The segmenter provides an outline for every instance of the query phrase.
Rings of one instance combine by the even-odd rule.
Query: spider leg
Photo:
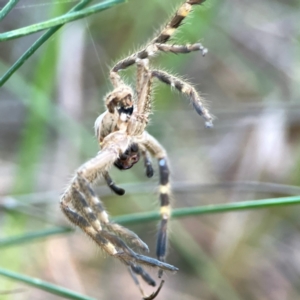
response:
[[[152,43],[166,43],[171,37],[179,26],[182,25],[183,20],[186,18],[191,11],[193,5],[199,5],[206,1],[204,0],[187,0],[186,2],[182,4],[176,12],[172,19],[169,22],[164,28],[158,36],[154,39]]]
[[[100,200],[95,194],[88,181],[80,174],[78,173],[77,178],[80,188],[81,193],[84,194],[85,197],[80,200],[80,205],[92,209],[94,217],[101,222],[104,227],[110,232],[112,232],[122,237],[139,248],[140,250],[145,251],[149,251],[148,247],[135,233],[124,227],[118,224],[110,222],[107,214],[105,210],[103,205]],[[90,216],[86,215],[86,219]],[[87,201],[83,202],[84,198]],[[92,223],[92,220],[89,222]],[[79,203],[79,201],[76,202]]]
[[[107,184],[112,191],[118,195],[122,196],[123,195],[125,194],[125,190],[124,189],[117,186],[114,182],[110,176],[108,172],[104,172],[103,175],[104,178]]]
[[[61,208],[71,222],[78,226],[85,232],[101,247],[110,255],[117,255],[118,253],[116,246],[127,252],[129,250],[125,246],[113,236],[103,230],[101,222],[102,223],[108,222],[108,216],[103,207],[99,199],[95,195],[89,183],[95,182],[101,175],[103,171],[110,167],[119,155],[118,149],[113,149],[108,146],[108,149],[103,150],[94,158],[90,160],[80,167],[67,190],[66,190],[61,199]],[[125,140],[125,147],[130,142]],[[69,206],[71,204],[75,210],[72,210]],[[141,242],[142,248],[145,247],[143,242]]]
[[[188,53],[195,51],[201,51],[202,55],[205,56],[205,55],[208,51],[203,45],[199,43],[194,43],[196,44],[177,45],[165,44],[155,44],[158,49],[159,50],[163,52],[169,52],[177,54],[179,53],[183,54]]]
[[[75,225],[79,227],[89,236],[108,254],[113,256],[117,254],[117,251],[114,245],[113,245],[107,240],[91,226],[87,220],[78,213],[70,208],[66,203],[66,202],[62,201],[60,206],[63,212],[70,221]]]
[[[159,229],[156,253],[159,260],[164,261],[166,256],[167,246],[167,225],[171,214],[170,199],[170,191],[171,193],[169,182],[169,169],[167,164],[167,160],[166,156],[158,160],[159,165],[160,181],[160,186],[159,190],[160,194],[160,201],[161,205],[160,212],[162,218]],[[162,274],[162,270],[159,270],[159,277],[161,278]]]
[[[136,274],[141,276],[149,285],[156,286],[156,284],[154,280],[150,277],[148,273],[147,273],[139,266],[130,266],[132,267],[128,267],[130,273],[135,283],[138,287],[142,295],[144,300],[151,300],[155,298],[159,293],[164,283],[164,280],[162,280],[159,286],[155,292],[148,296],[146,296],[144,290],[143,290],[137,277]]]
[[[137,81],[136,85],[137,97],[138,100],[137,105],[137,111],[139,115],[144,115],[148,117],[152,111],[151,94],[152,77],[149,68],[149,60],[147,59],[142,59],[137,62]]]
[[[171,271],[175,271],[178,269],[168,264],[165,264],[153,258],[138,254],[126,245],[124,241],[115,234],[117,234],[126,239],[132,244],[136,245],[140,250],[148,250],[147,246],[136,234],[121,226],[110,222],[107,214],[100,200],[95,194],[90,184],[96,181],[113,163],[119,156],[119,154],[126,150],[131,141],[127,135],[117,132],[107,137],[104,141],[103,150],[94,158],[90,160],[80,167],[77,172],[71,183],[62,196],[60,204],[62,210],[71,222],[79,227],[87,234],[104,250],[110,255],[120,259],[124,263],[128,265],[142,264]]]
[[[143,89],[149,80],[150,79],[147,73],[148,73],[149,67],[149,61],[148,59],[144,59],[142,60],[138,60],[136,64],[137,65],[136,80],[136,87],[137,99],[139,99],[141,98],[141,94]]]
[[[159,293],[161,289],[162,288],[165,281],[163,280],[162,280],[157,290],[150,295],[143,298],[143,300],[153,300]]]
[[[140,275],[145,282],[152,286],[156,286],[156,283],[148,273],[140,266],[132,264],[133,265],[128,265],[128,269],[135,283],[138,287],[143,297],[145,297],[145,294],[136,275]],[[124,189],[120,188],[117,186],[115,184],[112,180],[108,172],[105,172],[103,175],[108,185],[116,194],[120,195],[124,195],[125,191]],[[149,165],[147,165],[147,177],[149,174]],[[148,156],[150,155],[146,154],[146,150],[145,149],[142,153]],[[152,174],[153,176],[153,170],[151,165]],[[157,295],[159,291],[156,291]],[[146,161],[145,164],[146,166]]]
[[[137,85],[136,83],[137,97],[138,100],[137,105],[138,109],[137,110],[139,115],[144,115],[148,116],[151,112],[152,108],[151,101],[151,90],[152,80],[153,76],[148,66],[148,59],[141,59],[137,64]],[[152,177],[154,172],[153,169],[150,154],[148,150],[141,144],[139,144],[139,147],[144,160],[144,164],[146,171],[146,175],[148,178]]]
[[[149,179],[150,178],[153,176],[154,172],[152,165],[152,163],[150,155],[148,151],[147,150],[143,150],[145,151],[142,151],[142,155],[144,159],[144,164],[146,171],[146,175]]]
[[[167,155],[164,149],[156,139],[146,132],[144,132],[143,136],[140,142],[154,157],[158,159],[159,170],[160,184],[159,190],[160,204],[160,211],[161,219],[158,231],[157,244],[156,251],[156,255],[159,260],[164,262],[166,257],[167,247],[167,227],[169,219],[171,214],[170,197],[171,191],[169,181],[169,170],[167,160]],[[159,278],[163,274],[161,270],[159,270]]]
[[[167,271],[175,272],[178,271],[178,268],[149,257],[142,255],[136,253],[131,249],[119,238],[103,230],[100,232],[96,231],[83,216],[69,208],[63,201],[60,206],[62,210],[71,222],[75,225],[79,227],[86,233],[105,251],[110,255],[120,259],[120,260],[127,265],[144,264],[153,267],[157,267]]]
[[[154,56],[157,51],[166,51],[167,47],[162,46],[162,49],[157,48],[159,44],[164,44],[169,41],[171,37],[179,26],[181,25],[183,21],[188,15],[192,9],[192,6],[202,4],[206,0],[188,0],[183,4],[181,5],[167,25],[164,28],[157,37],[156,37],[143,49],[125,58],[120,61],[113,67],[111,71],[110,76],[112,82],[115,87],[123,83],[118,73],[120,70],[125,69],[131,66],[141,60]],[[173,52],[186,53],[182,47],[187,47],[190,51],[201,50],[199,47],[199,49],[191,50],[196,47],[195,45],[200,45],[195,43],[192,48],[185,46],[176,46],[172,48]]]
[[[130,273],[131,274],[134,281],[138,286],[139,284],[139,282],[137,277],[136,276],[136,275],[140,275],[143,279],[146,282],[150,285],[152,286],[156,286],[156,283],[151,277],[141,266],[135,265],[131,265],[129,269]]]
[[[96,196],[93,190],[87,181],[78,173],[78,177],[77,177],[81,192],[84,193],[85,197],[88,201],[86,201],[77,191],[77,195],[73,195],[73,198],[77,197],[75,208],[82,211],[85,217],[89,222],[91,224],[97,222],[96,214],[92,213],[88,208],[92,208],[92,211],[97,212],[98,218],[103,222],[103,226],[107,228],[108,232],[102,230],[102,235],[109,241],[121,248],[128,254],[135,259],[141,259],[146,260],[147,264],[152,262],[150,261],[143,256],[138,256],[121,240],[117,237],[110,234],[110,232],[113,232],[128,240],[132,243],[137,245],[140,248],[145,251],[149,251],[147,245],[141,241],[137,235],[131,231],[117,224],[114,224],[107,221],[107,215],[100,200]],[[152,278],[142,267],[128,260],[121,255],[120,258],[124,263],[128,265],[131,271],[131,275],[134,281],[138,286],[144,298],[147,299],[154,299],[161,289],[161,285],[151,296],[152,298],[146,296],[135,274],[140,275],[145,282],[152,286],[156,285],[155,281]],[[86,213],[82,208],[88,211]],[[97,240],[99,244],[99,239],[97,239]],[[96,225],[91,225],[94,227]]]
[[[194,87],[178,78],[171,75],[163,71],[159,70],[153,70],[152,72],[152,76],[157,78],[159,80],[173,87],[174,87],[180,92],[186,95],[191,99],[193,106],[198,114],[203,116],[205,120],[205,125],[209,128],[213,126],[212,122],[212,118],[213,119],[208,110],[204,105],[204,101],[202,97],[198,94]]]

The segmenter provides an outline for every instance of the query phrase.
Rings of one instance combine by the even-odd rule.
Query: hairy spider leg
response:
[[[169,169],[168,169],[166,152],[156,139],[145,132],[140,143],[145,147],[145,149],[158,159],[160,182],[159,193],[160,191],[160,204],[161,206],[160,211],[161,219],[158,232],[156,251],[157,258],[161,261],[165,261],[167,249],[167,225],[170,215],[170,210],[171,212],[169,197],[170,193],[169,176]],[[140,78],[137,85],[137,90],[139,91],[138,104],[138,113],[149,115],[151,112],[151,100],[150,96],[152,80],[153,76],[148,67],[148,59],[143,59],[137,63],[138,74]],[[159,277],[160,279],[163,273],[159,269]]]
[[[212,117],[207,109],[204,105],[204,99],[197,92],[194,87],[182,80],[163,71],[159,70],[149,70],[148,65],[148,59],[144,59],[137,63],[139,76],[144,79],[142,80],[140,79],[138,83],[143,85],[142,87],[138,86],[139,90],[141,91],[138,100],[138,111],[140,114],[144,114],[148,116],[151,112],[151,98],[150,96],[152,80],[150,80],[154,77],[167,84],[175,88],[180,92],[188,96],[192,102],[194,108],[198,114],[203,116],[206,121],[205,123],[206,127],[212,127]],[[143,71],[139,70],[142,68]]]
[[[143,152],[142,150],[142,154],[144,159],[144,165],[146,172],[146,176],[149,178],[153,177],[154,172],[151,159],[150,155],[148,151],[144,150]]]
[[[199,4],[205,1],[187,1],[178,9],[175,15],[167,25],[158,37],[157,37],[144,49],[122,60],[114,66],[111,72],[111,79],[114,86],[117,87],[123,84],[118,71],[126,68],[136,63],[137,65],[137,85],[136,83],[138,113],[148,116],[151,112],[151,103],[150,94],[152,77],[156,77],[161,81],[173,86],[181,92],[188,95],[192,101],[194,107],[199,114],[204,116],[207,128],[212,126],[212,118],[207,110],[202,103],[201,98],[192,86],[164,72],[155,70],[151,72],[148,67],[148,57],[153,56],[158,51],[178,53],[188,53],[192,51],[202,51],[203,56],[207,50],[201,44],[185,45],[170,45],[164,44],[169,40],[171,36],[180,25],[191,9],[193,4]],[[158,142],[153,138],[154,151],[149,149],[149,144],[147,149],[152,154],[158,158],[160,173],[160,186],[161,214],[162,218],[159,229],[156,254],[158,258],[163,261],[165,260],[167,245],[167,225],[171,210],[169,198],[170,193],[169,176],[169,169],[165,152]],[[164,153],[164,157],[157,157],[162,150]],[[159,274],[161,278],[162,273],[160,270]],[[149,161],[146,157],[146,162]],[[158,145],[160,147],[154,147]]]
[[[167,73],[163,71],[158,70],[154,70],[150,73],[155,77],[161,81],[173,86],[178,90],[184,94],[188,95],[192,101],[194,107],[197,113],[205,118],[205,123],[206,127],[212,127],[212,121],[213,119],[208,110],[205,106],[203,98],[198,94],[194,87],[178,78]],[[184,53],[189,53],[184,50],[189,46],[187,45],[183,46],[177,45],[169,46],[171,45],[160,45],[162,50],[164,48],[166,52],[168,48],[171,52]],[[147,98],[142,98],[144,102],[148,104],[147,110],[151,110],[151,101],[146,101]],[[118,73],[112,70],[111,75],[120,77]],[[138,105],[144,105],[144,103],[140,104],[140,98],[138,98]],[[150,92],[151,79],[148,81],[149,87]],[[136,58],[136,62],[141,62],[140,58]],[[180,49],[183,52],[179,52]],[[121,66],[120,69],[124,69]],[[145,61],[146,59],[141,60]],[[173,49],[172,51],[169,49]]]
[[[207,50],[202,44],[198,43],[182,45],[172,44],[174,45],[166,44],[155,43],[147,45],[144,49],[129,56],[119,61],[112,69],[110,75],[111,80],[114,86],[117,87],[123,83],[123,82],[117,72],[125,69],[135,64],[141,60],[150,58],[154,56],[158,51],[165,52],[169,52],[177,54],[185,54],[196,51],[201,51],[203,56],[207,53]]]
[[[148,246],[142,241],[140,239],[135,233],[124,227],[118,224],[110,222],[107,214],[105,210],[103,205],[100,200],[95,194],[88,181],[78,172],[77,179],[79,183],[81,193],[85,195],[86,202],[81,202],[81,205],[92,209],[93,218],[100,221],[107,230],[116,234],[120,236],[132,244],[138,247],[139,250],[145,251],[149,252]],[[84,216],[88,219],[88,215]],[[90,222],[92,225],[92,220]]]
[[[158,231],[156,251],[156,256],[160,261],[164,262],[166,257],[167,251],[167,244],[168,240],[167,235],[168,222],[171,214],[171,209],[170,200],[171,190],[169,180],[169,170],[167,161],[168,161],[167,155],[165,149],[161,145],[155,138],[145,131],[141,139],[140,138],[140,143],[148,150],[150,154],[158,160],[159,174],[159,180],[160,184],[159,189],[160,207],[160,211],[161,219]],[[163,274],[161,270],[159,272],[160,279]]]
[[[191,11],[193,5],[199,5],[206,1],[204,0],[188,0],[180,6],[173,17],[160,33],[152,42],[153,43],[158,43],[162,44],[168,42],[171,37],[179,26],[181,25],[183,21],[188,15]]]
[[[168,264],[165,264],[155,259],[142,255],[136,253],[125,244],[118,236],[111,233],[109,231],[116,233],[136,245],[142,250],[147,250],[148,248],[145,243],[140,240],[136,234],[121,226],[110,222],[101,202],[90,187],[90,183],[94,182],[102,175],[103,171],[110,167],[118,157],[120,152],[127,148],[130,140],[126,137],[121,138],[120,132],[110,136],[102,151],[94,158],[90,160],[80,167],[68,188],[62,196],[60,204],[62,210],[71,222],[79,227],[89,236],[106,252],[110,255],[118,258],[127,265],[132,266],[139,264],[160,268],[171,271],[175,271],[178,269]],[[119,144],[111,141],[116,134],[119,140]],[[74,209],[70,209],[72,205]]]
[[[122,196],[123,195],[125,194],[125,190],[124,189],[117,186],[110,176],[108,172],[104,172],[103,175],[104,178],[107,184],[112,191],[118,195]]]
[[[149,60],[147,59],[142,59],[137,62],[137,82],[136,86],[137,94],[137,111],[138,115],[145,116],[147,119],[152,112],[151,94],[152,78],[151,73],[149,69]]]
[[[136,99],[137,97],[136,105],[134,109],[134,117],[141,122],[134,122],[132,126],[128,125],[128,130],[135,135],[139,135],[143,132],[146,125],[148,121],[148,117],[151,112],[151,102],[150,93],[152,77],[148,67],[148,60],[142,60],[137,63],[137,71],[136,94]],[[146,297],[138,279],[136,275],[141,276],[145,282],[146,282],[150,285],[155,286],[156,284],[149,274],[140,266],[130,266],[130,272],[133,279],[136,284],[143,295],[144,299],[153,299],[158,293],[162,285],[158,289],[156,292],[151,295]],[[139,146],[141,152],[143,156],[146,169],[146,175],[149,177],[153,175],[153,171],[151,163],[150,156],[147,150],[143,146]]]
[[[174,44],[155,44],[159,51],[166,52],[170,52],[176,54],[185,54],[190,53],[196,51],[201,51],[202,55],[205,56],[205,55],[208,51],[203,45],[199,43],[197,43],[193,44],[180,45]]]
[[[171,36],[175,33],[176,29],[180,26],[191,11],[193,5],[197,5],[201,4],[206,0],[190,0],[181,5],[174,15],[170,21],[164,28],[157,37],[156,37],[143,49],[118,62],[113,68],[111,72],[111,78],[112,82],[115,87],[122,83],[120,76],[118,76],[117,72],[122,69],[125,69],[130,66],[134,64],[141,59],[145,59],[154,55],[157,51],[168,51],[178,53],[188,53],[192,51],[204,50],[203,46],[199,44],[190,45],[184,46],[180,46],[174,45],[174,47],[171,46],[167,49],[168,45],[167,47],[158,49],[157,45],[164,44],[170,40]],[[171,47],[172,51],[169,49]],[[186,47],[186,49],[183,48]]]
[[[152,81],[153,77],[149,68],[149,59],[143,59],[137,62],[137,82],[136,86],[137,94],[137,110],[139,115],[144,115],[147,119],[152,112],[152,106],[151,91]],[[146,148],[139,145],[144,160],[144,164],[146,172],[146,177],[151,178],[154,172],[153,169],[150,154]]]
[[[110,73],[110,77],[113,84],[116,88],[124,84],[118,72],[134,64],[137,64],[137,87],[138,111],[144,113],[151,112],[151,101],[149,101],[150,95],[151,80],[149,77],[148,58],[155,55],[158,51],[176,53],[189,53],[193,51],[202,51],[203,56],[207,51],[200,43],[183,45],[172,45],[166,44],[179,26],[189,13],[194,5],[202,4],[204,0],[190,0],[192,1],[187,1],[179,8],[174,16],[157,37],[142,50],[118,62],[112,69]],[[151,77],[153,76],[166,83],[170,84],[174,84],[177,89],[183,93],[188,95],[192,101],[194,107],[198,114],[204,116],[206,127],[212,127],[212,117],[204,105],[203,100],[193,87],[181,80],[162,71],[154,70]],[[142,91],[145,90],[144,86],[147,82],[147,97],[141,95]],[[145,105],[147,103],[147,108]]]
[[[206,0],[189,0],[181,5],[173,17],[157,37],[152,40],[146,47],[117,63],[110,72],[110,79],[115,89],[104,99],[108,110],[97,118],[95,125],[96,133],[102,149],[95,158],[82,165],[78,170],[70,185],[61,198],[61,208],[71,222],[78,226],[85,232],[103,249],[109,254],[118,258],[130,268],[134,277],[139,274],[150,286],[155,282],[143,269],[139,264],[153,266],[159,268],[159,277],[162,277],[162,270],[177,271],[178,269],[168,264],[164,263],[167,249],[167,225],[171,213],[170,196],[169,171],[166,152],[156,139],[144,131],[151,111],[151,84],[154,77],[165,83],[174,87],[180,92],[187,95],[191,100],[196,111],[205,118],[207,128],[212,126],[212,118],[203,104],[203,100],[191,85],[165,72],[158,70],[149,70],[148,59],[154,56],[157,52],[188,53],[195,51],[201,51],[203,56],[207,51],[201,44],[172,45],[166,44],[177,29],[192,9],[193,5],[201,4]],[[124,193],[123,189],[117,187],[109,175],[108,170],[133,143],[137,143],[140,147],[146,169],[146,174],[149,178],[154,174],[149,153],[158,160],[160,180],[160,188],[159,188],[161,208],[160,207],[161,220],[158,234],[156,254],[159,260],[136,253],[123,242],[122,238],[127,239],[131,244],[135,244],[140,250],[146,250],[147,246],[140,240],[136,234],[121,226],[110,222],[101,202],[94,192],[90,185],[103,175],[107,183],[114,192],[120,195]],[[131,88],[124,83],[118,72],[134,64],[137,65],[136,99]],[[154,299],[163,285],[162,281],[157,291],[144,299],[149,300]],[[130,161],[127,166],[123,163],[122,168],[130,167],[135,163]]]
[[[147,59],[137,62],[137,79],[136,84],[137,112],[140,116],[144,116],[147,118],[151,111],[151,101],[150,92],[151,86],[152,80],[151,82],[152,77],[149,71],[148,66],[148,60]],[[146,149],[141,149],[141,153],[143,157],[146,171],[146,177],[153,177],[153,169],[149,153]],[[110,189],[118,195],[125,195],[125,190],[117,186],[113,181],[107,171],[103,175],[106,182]],[[112,99],[110,93],[106,100],[107,107],[111,107],[112,112],[113,111],[118,101]],[[117,96],[124,96],[124,92],[123,94],[118,93]],[[115,104],[111,104],[112,101]]]
[[[153,70],[152,72],[152,76],[157,78],[158,79],[162,82],[167,84],[175,88],[180,92],[188,96],[192,102],[194,108],[198,114],[203,116],[206,121],[205,123],[206,127],[210,128],[213,126],[212,121],[213,119],[208,110],[203,104],[204,100],[197,92],[194,87],[180,79],[171,75],[166,72],[159,70]]]

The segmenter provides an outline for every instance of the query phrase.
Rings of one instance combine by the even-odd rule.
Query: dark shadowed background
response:
[[[154,98],[154,111],[148,131],[162,143],[169,154],[174,192],[173,207],[183,207],[280,197],[300,194],[300,189],[294,187],[300,184],[300,54],[299,33],[300,1],[267,0],[263,1],[209,0],[202,6],[197,8],[171,42],[178,43],[202,42],[209,51],[204,58],[198,52],[185,55],[162,54],[151,61],[154,65],[189,80],[206,99],[211,112],[215,117],[213,129],[205,129],[203,119],[197,115],[186,98],[162,84],[156,84]],[[0,239],[68,224],[59,209],[59,197],[77,167],[97,153],[98,147],[93,131],[94,120],[104,111],[103,98],[112,88],[108,77],[110,68],[116,62],[149,41],[174,12],[182,0],[128,0],[128,2],[79,21],[67,24],[41,47],[9,80],[0,90]],[[171,221],[168,262],[181,268],[178,274],[165,274],[166,283],[157,299],[218,300],[292,300],[300,298],[300,206],[288,206],[277,208],[191,217]],[[97,299],[140,299],[139,293],[125,267],[118,261],[103,253],[78,229],[75,233],[60,235],[24,244],[0,248],[0,267],[51,282]],[[114,169],[111,174],[115,181],[128,191],[123,197],[115,196],[104,185],[97,190],[111,216],[156,210],[160,207],[157,195],[158,171],[152,179],[145,177],[143,163],[128,171],[121,172]],[[22,0],[0,24],[1,33],[62,15],[77,1]],[[0,277],[0,299],[20,300],[61,299],[52,294]],[[38,33],[25,37],[0,43],[0,76],[4,73],[42,33]],[[129,226],[150,246],[151,256],[155,256],[155,246],[157,221]],[[128,83],[135,84],[135,68],[122,72]],[[1,8],[8,1],[0,1]],[[156,270],[149,271],[156,278]],[[8,290],[16,293],[4,295]]]

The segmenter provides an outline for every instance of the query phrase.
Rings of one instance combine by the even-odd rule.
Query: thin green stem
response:
[[[72,228],[68,227],[59,227],[57,228],[53,228],[45,230],[30,233],[18,236],[8,238],[4,239],[0,239],[0,247],[2,247],[20,244],[22,243],[31,242],[32,240],[39,239],[58,234],[62,234],[72,232],[73,230]]]
[[[38,48],[45,42],[58,30],[63,26],[59,25],[51,28],[46,32],[19,58],[14,64],[0,79],[0,87],[12,76],[14,72],[15,72],[24,64],[27,59],[33,55]],[[69,12],[73,12],[78,11],[82,9],[92,1],[93,0],[82,0],[82,1],[73,7]]]
[[[125,2],[125,0],[110,0],[90,7],[82,10],[78,12],[71,12],[63,15],[44,22],[38,23],[18,29],[10,31],[0,34],[0,41],[4,41],[13,39],[47,29],[56,26],[65,24],[88,16],[107,9],[117,4]]]
[[[253,200],[223,204],[212,205],[183,208],[174,209],[172,212],[172,217],[173,219],[205,214],[220,213],[255,209],[259,209],[272,207],[292,205],[300,204],[300,196],[294,196],[292,197],[285,197],[273,199]],[[0,241],[0,247],[5,246],[9,246],[48,236],[68,233],[73,231],[73,228],[61,227],[39,232],[27,234],[26,235],[12,238],[4,239]],[[137,213],[118,216],[112,218],[113,221],[124,225],[129,224],[142,223],[161,219],[158,211],[153,211],[151,212]]]
[[[181,181],[172,181],[172,192],[175,193],[203,193],[201,194],[214,192],[218,189],[235,189],[235,191],[253,191],[263,193],[276,193],[290,195],[292,196],[300,194],[300,187],[292,185],[287,185],[268,182],[242,181],[225,182],[209,184],[201,184],[194,182],[193,183]],[[0,198],[0,208],[22,212],[25,206],[31,209],[32,205],[49,203],[49,201],[55,201],[59,196],[59,191],[53,190],[54,191],[19,194],[20,195],[7,195],[4,197]],[[155,189],[157,185],[156,184],[142,183],[126,183],[121,185],[125,190],[127,194],[141,194],[152,193]],[[60,121],[59,117],[61,113],[59,110],[53,110],[56,117],[54,124],[60,128],[67,124],[61,122],[63,121],[67,121],[71,124],[71,120],[66,115],[62,115]],[[105,185],[102,185],[94,189],[99,197],[114,197],[109,188]],[[81,135],[88,136],[88,132],[83,131]],[[76,127],[72,130],[80,131],[80,127]],[[93,141],[86,140],[85,143],[92,143]],[[83,155],[90,155],[90,152],[87,152]],[[22,82],[15,83],[20,86]],[[21,91],[25,90],[25,86]]]
[[[244,210],[257,209],[272,207],[280,206],[293,205],[300,204],[300,196],[295,196],[291,197],[285,197],[273,199],[253,200],[223,204],[212,205],[192,207],[175,209],[172,212],[172,218],[179,218],[197,215],[216,213],[220,213],[236,211]],[[151,212],[130,214],[129,214],[113,218],[115,222],[122,224],[130,224],[151,221],[160,219],[159,213],[155,211]]]
[[[0,21],[8,14],[19,1],[20,0],[10,0],[3,8],[0,12]]]
[[[0,275],[7,277],[11,279],[16,280],[37,288],[51,293],[68,299],[85,300],[96,300],[93,298],[87,297],[79,294],[72,291],[53,284],[44,281],[37,278],[34,278],[30,277],[4,269],[0,268]]]

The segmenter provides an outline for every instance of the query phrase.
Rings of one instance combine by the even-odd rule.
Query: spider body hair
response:
[[[135,282],[138,286],[143,295],[143,299],[150,300],[155,298],[164,283],[163,279],[156,292],[146,297],[135,275],[141,276],[144,281],[153,286],[155,282],[143,268],[143,266],[157,267],[159,279],[163,276],[163,271],[177,272],[177,268],[165,262],[167,253],[168,225],[171,214],[171,188],[169,180],[170,173],[167,153],[161,144],[145,130],[152,112],[152,84],[154,80],[164,83],[173,88],[190,99],[196,112],[204,118],[206,127],[212,127],[212,117],[206,107],[202,98],[193,86],[185,81],[162,70],[151,68],[149,60],[154,56],[160,53],[168,53],[185,54],[199,50],[204,55],[207,51],[200,43],[181,45],[167,43],[195,5],[203,4],[204,0],[187,0],[179,8],[161,32],[142,49],[119,61],[110,71],[110,79],[114,88],[104,99],[107,110],[98,117],[95,122],[95,133],[101,149],[96,156],[80,166],[61,198],[60,205],[63,212],[70,221],[79,227],[102,249],[108,254],[118,259],[128,267]],[[129,170],[143,157],[147,177],[153,177],[152,157],[157,160],[159,172],[159,194],[161,219],[158,231],[156,251],[157,259],[137,253],[130,247],[134,247],[139,251],[149,251],[148,246],[133,232],[118,224],[111,222],[100,199],[94,192],[92,187],[100,178],[104,178],[108,186],[118,195],[122,195],[126,192],[114,183],[109,174],[109,170],[113,165],[122,170]],[[136,65],[136,85],[134,89],[125,83],[119,73],[132,65]]]

